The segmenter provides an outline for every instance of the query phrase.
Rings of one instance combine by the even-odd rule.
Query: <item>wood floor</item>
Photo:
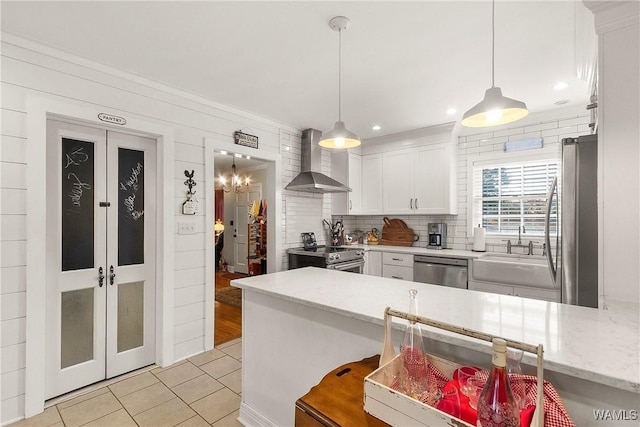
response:
[[[214,345],[217,346],[228,341],[241,337],[242,325],[242,313],[241,308],[237,308],[232,306],[214,301],[215,322],[214,339]],[[230,281],[235,278],[244,277],[247,275],[221,272],[217,270],[215,280],[215,288],[217,289],[230,286]]]

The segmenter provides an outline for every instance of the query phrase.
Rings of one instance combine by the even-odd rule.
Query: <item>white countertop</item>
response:
[[[558,372],[640,394],[640,317],[637,306],[632,305],[622,309],[600,310],[510,296],[452,288],[308,267],[293,270],[233,280],[234,286],[365,321],[382,324],[384,309],[388,306],[401,311],[408,311],[408,289],[418,289],[419,315],[455,325],[535,345],[542,343],[544,347],[545,368]],[[445,342],[489,353],[489,344],[445,331],[424,327],[426,335]],[[404,322],[394,318],[394,328],[404,329]],[[532,363],[533,357],[525,354],[524,362]]]
[[[345,247],[360,248],[372,251],[402,253],[418,255],[426,255],[450,258],[456,258],[473,259],[484,256],[486,252],[476,252],[464,250],[445,249],[439,250],[429,249],[422,247],[393,246],[383,245],[377,245],[360,244],[356,245],[350,245]]]

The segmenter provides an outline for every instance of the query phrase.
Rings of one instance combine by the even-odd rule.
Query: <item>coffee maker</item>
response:
[[[447,227],[447,223],[429,223],[427,228],[428,234],[428,242],[427,249],[446,249]]]

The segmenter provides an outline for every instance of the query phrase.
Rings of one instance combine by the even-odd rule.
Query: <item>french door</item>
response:
[[[47,198],[45,203],[47,214],[46,354],[46,399],[106,379],[155,362],[155,327],[156,141],[152,139],[52,120],[47,120]]]

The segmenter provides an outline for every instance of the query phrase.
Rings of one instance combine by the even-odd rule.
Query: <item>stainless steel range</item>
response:
[[[291,248],[287,250],[289,261],[289,269],[293,269],[311,266],[326,268],[357,273],[362,274],[364,267],[364,249],[344,247],[334,247],[321,245],[314,248]]]

